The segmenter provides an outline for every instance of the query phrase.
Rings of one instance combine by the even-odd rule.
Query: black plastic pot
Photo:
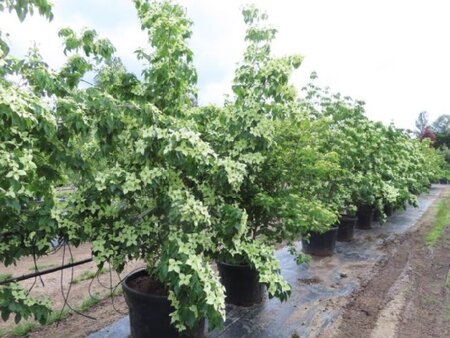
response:
[[[148,273],[144,270],[140,270],[130,275],[122,282],[122,286],[126,302],[129,308],[129,313],[131,333],[131,337],[136,338],[146,338],[150,337],[159,338],[169,338],[192,337],[199,338],[204,337],[205,323],[204,319],[200,321],[196,329],[188,334],[181,334],[171,325],[169,314],[174,310],[166,296],[154,295],[141,292],[134,289],[129,286],[129,282]]]
[[[439,178],[439,183],[442,184],[447,184],[448,183],[447,179],[443,178],[441,178],[440,180]]]
[[[357,221],[357,218],[344,215],[342,215],[339,221],[338,229],[337,238],[338,241],[347,242],[351,241],[353,239],[354,235],[354,229],[356,225]]]
[[[394,212],[394,207],[390,204],[388,204],[384,206],[384,212],[388,217],[392,216],[392,215]]]
[[[218,270],[220,275],[221,281],[225,288],[226,292],[226,303],[241,306],[249,306],[260,303],[264,300],[265,292],[265,286],[259,282],[258,272],[249,266],[245,265],[234,265],[223,262],[217,262]]]
[[[381,215],[379,211],[374,211],[373,217],[372,221],[373,219],[373,222],[379,222],[380,220]]]
[[[302,239],[302,244],[303,252],[313,255],[318,256],[330,256],[334,254],[337,239],[338,227],[334,226],[327,231],[323,233],[313,232],[310,233],[309,240]]]
[[[369,229],[372,227],[372,223],[374,215],[374,208],[373,206],[365,205],[361,205],[358,207],[357,214],[358,221],[357,224],[357,228],[362,229]]]

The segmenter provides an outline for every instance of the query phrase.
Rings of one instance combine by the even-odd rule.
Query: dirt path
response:
[[[409,284],[409,291],[406,298],[405,309],[400,318],[400,323],[397,336],[399,338],[415,337],[450,337],[449,312],[449,303],[450,295],[448,281],[448,277],[450,261],[450,229],[446,228],[444,235],[435,248],[431,249],[425,246],[418,247],[414,252],[411,259],[411,280]]]
[[[379,338],[414,338],[437,337],[441,338],[450,337],[449,310],[448,306],[450,293],[447,283],[450,260],[450,230],[448,226],[433,249],[425,243],[424,236],[433,227],[437,206],[435,202],[418,223],[414,230],[399,237],[393,242],[386,246],[386,255],[384,259],[376,264],[372,271],[371,276],[351,298],[345,308],[336,333],[329,335],[336,338],[364,337]],[[450,196],[450,189],[446,189],[443,195]]]

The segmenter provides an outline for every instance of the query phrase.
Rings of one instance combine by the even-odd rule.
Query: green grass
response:
[[[441,237],[446,227],[450,225],[450,198],[448,197],[439,202],[435,222],[432,229],[426,234],[425,239],[426,243],[431,246],[434,246]]]
[[[102,299],[100,298],[93,298],[89,297],[83,301],[79,307],[79,310],[82,312],[86,311],[94,306],[99,303]]]
[[[10,273],[0,273],[0,282],[2,282],[12,277],[12,274]]]
[[[123,294],[123,290],[122,287],[117,287],[113,293],[113,297],[114,296],[122,295]],[[110,296],[109,294],[108,296]]]
[[[30,321],[17,324],[12,331],[9,331],[4,329],[0,329],[0,337],[12,336],[17,337],[22,337],[27,335],[32,331],[36,329],[40,326],[37,322]],[[97,298],[88,297],[82,301],[80,305],[76,307],[77,310],[83,312],[87,311],[94,306],[104,299],[108,298],[110,295],[109,293],[101,295],[99,294],[94,294]],[[67,319],[72,313],[72,311],[66,308],[61,315],[61,311],[57,310],[51,313],[44,325],[49,325],[53,324],[59,320]],[[122,293],[121,292],[117,292],[114,295]]]
[[[26,322],[16,326],[12,332],[11,331],[12,336],[19,337],[25,336],[30,332],[35,329],[38,325],[37,323],[33,322]]]
[[[68,309],[64,309],[62,313],[60,312],[62,311],[55,311],[51,313],[49,317],[48,317],[45,325],[50,325],[58,321],[58,320],[62,320],[70,316],[71,315],[71,311]]]
[[[447,197],[439,202],[435,222],[432,229],[426,234],[425,239],[426,243],[431,246],[434,246],[442,236],[446,227],[450,226],[450,198]],[[450,270],[447,275],[446,284],[446,288],[450,290]],[[447,321],[450,322],[450,304],[448,304],[447,309]]]
[[[25,336],[40,326],[37,322],[26,322],[16,325],[14,329],[10,332],[3,330],[0,331],[0,337],[6,336],[8,333],[13,336],[18,337]],[[45,325],[50,325],[56,322],[60,319],[64,319],[68,317],[71,313],[71,311],[65,309],[62,313],[62,315],[60,311],[55,311],[51,313],[47,320]]]
[[[77,277],[72,280],[71,284],[77,284],[83,281],[88,280],[89,280],[96,277],[97,273],[97,271],[85,271]],[[111,271],[108,269],[101,269],[99,273],[99,275]]]

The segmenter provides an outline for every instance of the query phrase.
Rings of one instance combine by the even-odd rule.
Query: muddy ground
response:
[[[387,237],[381,232],[376,235],[362,234],[355,241],[366,241],[376,246],[377,254],[366,260],[345,263],[346,256],[338,249],[338,254],[332,258],[314,259],[310,266],[300,273],[305,278],[299,278],[296,282],[300,289],[310,291],[299,298],[299,302],[306,302],[307,306],[285,313],[286,317],[280,321],[280,327],[286,324],[301,329],[287,335],[284,330],[268,333],[234,334],[232,329],[212,336],[223,337],[310,337],[339,338],[343,337],[402,338],[450,337],[448,276],[450,263],[450,231],[448,226],[441,238],[433,248],[425,244],[424,237],[433,226],[437,207],[438,199],[433,202],[426,212],[407,232]],[[85,337],[124,317],[126,307],[122,296],[116,296],[113,308],[110,299],[104,300],[85,313],[97,320],[94,320],[75,314],[57,324],[46,326],[29,333],[28,337]],[[46,295],[53,299],[57,309],[63,305],[60,284],[60,273],[53,273],[44,278],[45,287],[37,284],[32,292],[36,295]],[[73,305],[78,304],[89,296],[88,292],[89,280],[72,286],[70,300]],[[33,259],[23,259],[18,267],[8,268],[0,267],[0,272],[10,271],[15,275],[29,273],[33,266]],[[100,284],[97,280],[92,285],[93,292],[106,293],[104,287],[109,285],[110,273],[101,274]],[[38,265],[47,266],[61,264],[62,252],[39,260]],[[342,292],[337,297],[323,298],[309,298],[320,286],[331,292]],[[76,261],[90,256],[89,246],[83,246],[72,251]],[[75,277],[87,270],[95,270],[93,263],[74,268]],[[63,285],[67,286],[70,280],[70,269],[64,274]],[[11,328],[15,325],[10,321],[6,323],[0,322],[0,328]],[[450,196],[450,188],[441,191],[442,196]],[[142,264],[134,263],[127,270],[132,270]],[[239,314],[234,309],[230,314],[231,319]],[[113,285],[119,280],[117,276],[113,275]],[[326,325],[316,318],[327,319]],[[354,280],[354,288],[346,288]],[[292,301],[292,307],[299,308],[296,303]],[[267,302],[266,307],[272,306],[273,302]],[[289,304],[284,303],[284,308],[289,308]],[[29,286],[32,280],[23,284]],[[279,306],[274,304],[272,310]]]
[[[446,227],[442,236],[434,246],[430,246],[425,243],[424,237],[431,229],[434,223],[438,201],[435,201],[418,223],[406,234],[399,236],[385,247],[386,255],[372,270],[370,278],[366,280],[360,289],[351,296],[349,303],[345,306],[343,314],[339,321],[337,329],[332,330],[328,336],[339,338],[361,337],[384,338],[390,337],[401,338],[424,338],[433,337],[446,338],[450,337],[450,309],[449,305],[450,293],[449,287],[450,247],[450,224]],[[450,196],[450,189],[446,188],[441,197]]]

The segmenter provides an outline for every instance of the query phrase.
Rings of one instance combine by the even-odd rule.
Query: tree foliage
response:
[[[442,115],[438,117],[432,124],[433,131],[436,133],[442,134],[446,134],[450,133],[450,115]]]
[[[270,49],[277,31],[267,23],[267,15],[252,6],[243,8],[247,45],[242,61],[238,64],[232,86],[233,93],[222,107],[208,106],[196,107],[197,76],[189,43],[193,27],[183,7],[168,1],[148,1],[134,0],[142,28],[148,35],[149,49],[139,49],[137,56],[144,64],[141,78],[129,72],[115,53],[114,45],[89,28],[78,33],[68,27],[59,31],[67,58],[61,69],[52,69],[33,47],[23,59],[10,55],[8,45],[0,38],[0,207],[0,262],[9,265],[28,255],[41,256],[49,252],[51,240],[57,237],[72,245],[91,242],[93,258],[100,267],[108,262],[119,272],[129,260],[144,260],[150,277],[166,285],[173,309],[172,322],[180,332],[189,330],[203,317],[207,318],[211,329],[220,326],[225,318],[224,289],[211,265],[213,259],[249,265],[258,271],[259,281],[267,286],[270,296],[284,300],[290,295],[290,287],[280,274],[280,266],[274,255],[274,245],[283,242],[291,243],[310,232],[327,230],[342,212],[350,212],[362,204],[402,206],[416,201],[416,195],[426,189],[431,181],[443,176],[444,158],[425,141],[421,143],[403,131],[368,120],[364,115],[364,103],[322,89],[312,84],[305,89],[306,96],[302,101],[290,81],[291,73],[301,65],[302,56],[275,57]],[[42,323],[51,311],[49,301],[32,299],[17,283],[0,288],[0,310],[5,319],[13,312],[18,320],[33,316]],[[15,11],[21,20],[35,11],[51,19],[51,7],[46,0],[8,0],[0,4],[0,10]],[[86,87],[87,72],[95,73],[95,83]],[[69,191],[62,196],[61,187]]]
[[[364,115],[364,107],[363,103],[319,87],[313,82],[304,88],[304,98],[302,104],[317,118],[329,117],[332,121],[329,132],[323,134],[327,140],[327,146],[338,154],[339,162],[342,169],[341,174],[337,177],[335,193],[339,198],[341,211],[351,212],[361,205],[374,205],[384,220],[384,205],[391,205],[397,207],[404,207],[407,203],[416,204],[416,195],[426,190],[431,181],[435,181],[438,174],[442,169],[441,156],[431,149],[428,141],[422,143],[412,137],[405,131],[368,120]],[[425,112],[419,119],[423,125],[428,125]],[[313,73],[312,81],[317,77]]]
[[[442,115],[439,117],[434,121],[432,125],[432,129],[435,135],[435,139],[434,146],[437,148],[443,148],[445,145],[448,149],[450,146],[450,115]]]
[[[416,130],[416,134],[420,137],[425,134],[426,130],[430,127],[429,119],[429,115],[427,111],[424,111],[420,112],[418,117],[416,121],[415,120]]]

